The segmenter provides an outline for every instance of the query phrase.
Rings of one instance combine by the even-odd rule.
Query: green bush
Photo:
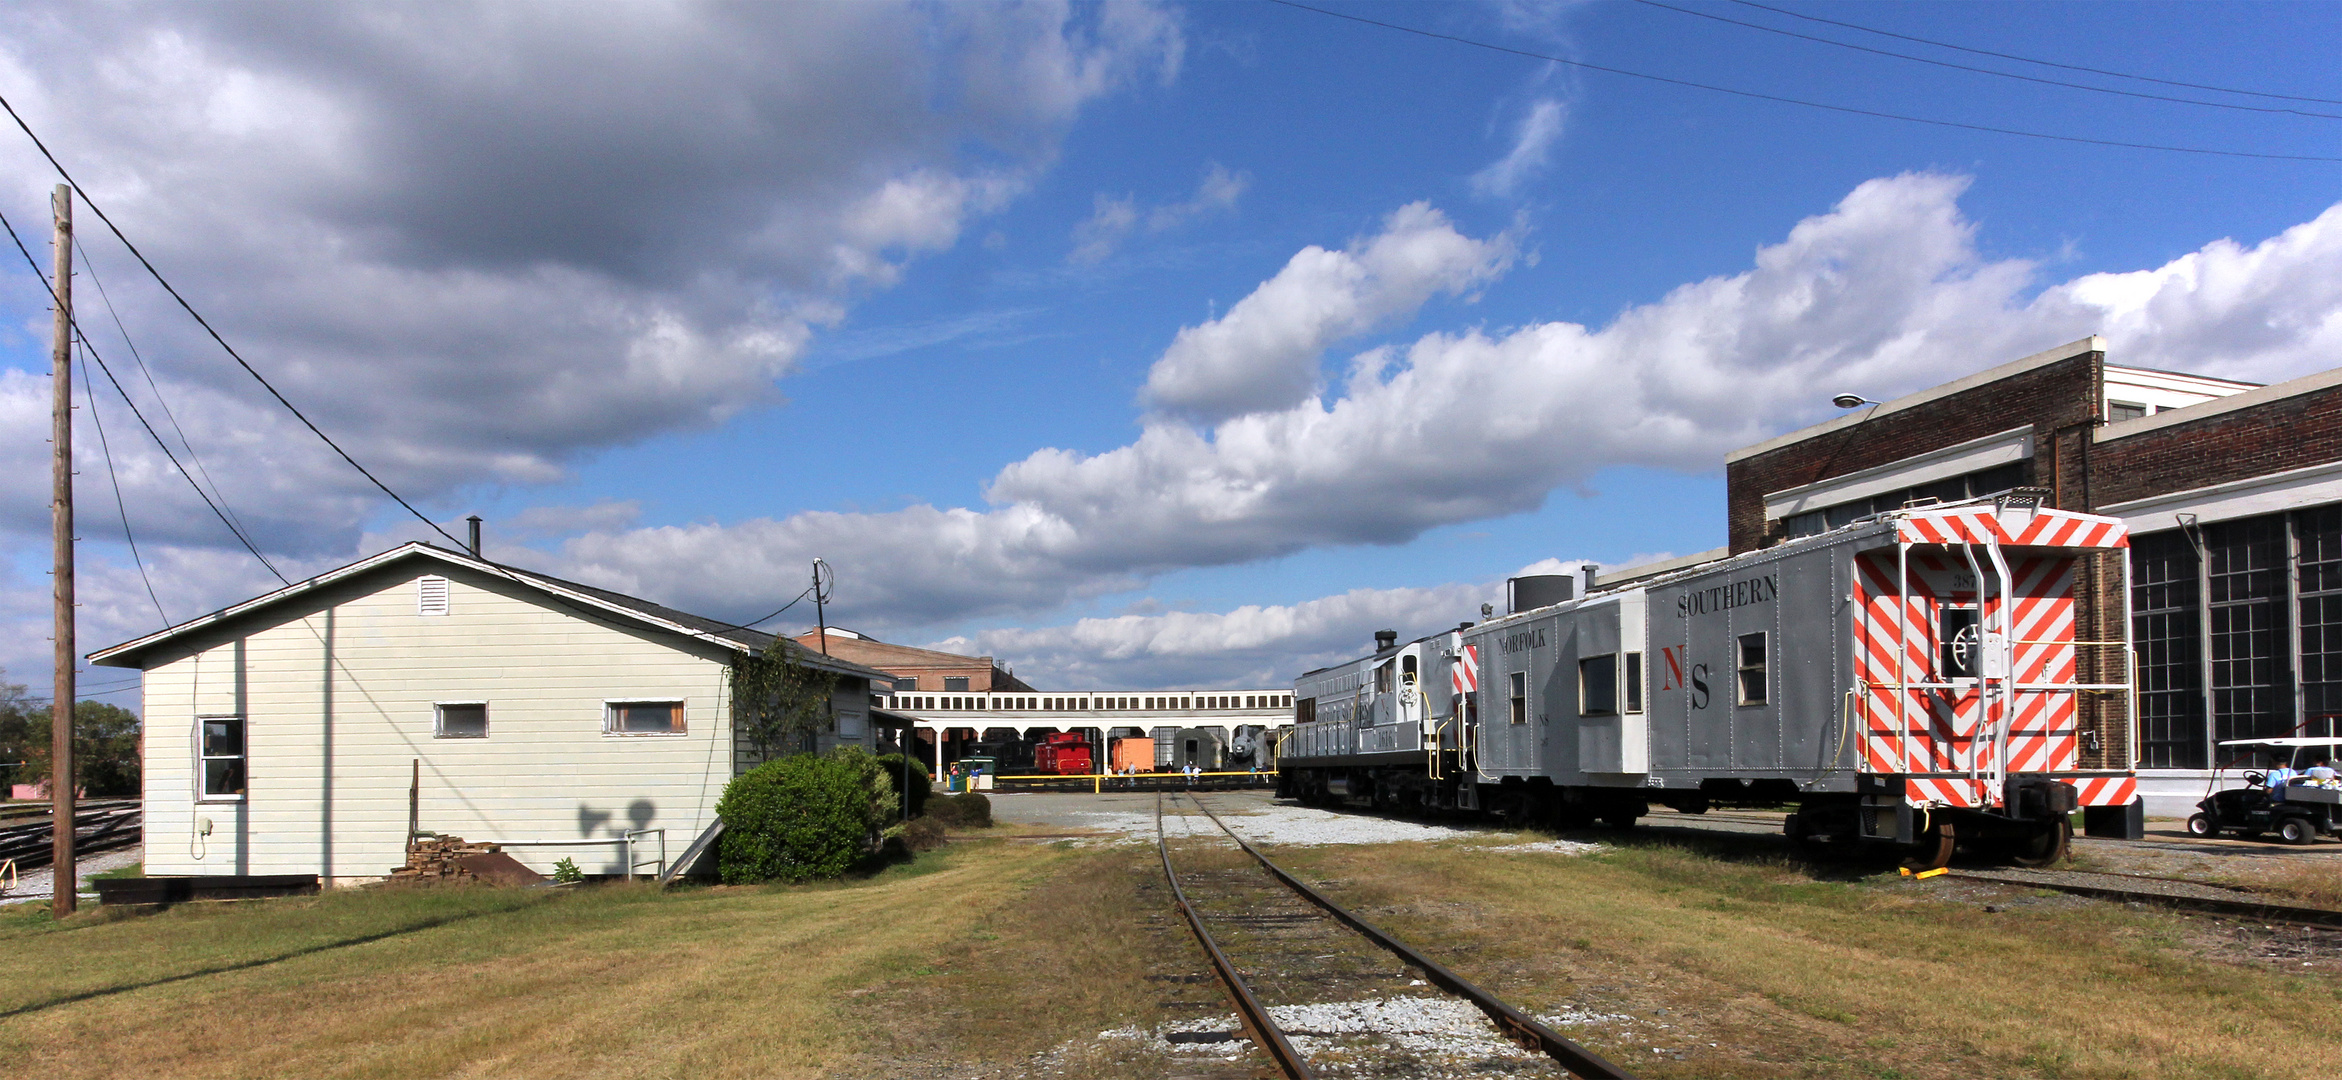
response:
[[[902,828],[901,839],[906,849],[913,854],[934,850],[944,845],[946,830],[945,825],[935,817],[927,816],[914,819]]]
[[[906,781],[905,756],[901,754],[887,754],[876,759],[885,772],[899,800],[907,798],[911,818],[916,818],[926,813],[926,804],[932,792],[932,783],[926,768],[915,760],[909,762]]]
[[[943,825],[956,828],[989,828],[992,824],[988,798],[978,791],[963,794],[942,796],[931,801],[929,815]]]
[[[726,884],[808,880],[840,876],[875,846],[896,805],[890,785],[880,776],[876,758],[856,748],[826,756],[801,754],[766,763],[732,780],[719,801],[716,812],[726,825],[719,851],[719,875]]]

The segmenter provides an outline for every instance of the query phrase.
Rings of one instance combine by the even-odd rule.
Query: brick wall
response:
[[[2052,488],[2059,507],[2083,509],[2088,440],[2098,421],[2104,353],[2086,352],[1938,399],[1727,464],[1728,522],[1731,550],[1736,554],[1766,546],[1781,538],[1780,523],[1766,523],[1762,505],[1767,494],[1895,462],[2031,423],[2036,431],[2034,473],[2038,485]]]
[[[2090,483],[2093,506],[2103,506],[2342,460],[2342,386],[2334,386],[2094,444],[2090,452]]]

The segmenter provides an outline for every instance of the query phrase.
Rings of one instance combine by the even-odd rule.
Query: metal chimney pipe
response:
[[[468,548],[471,555],[476,558],[481,557],[482,541],[482,518],[477,515],[467,516],[468,530]]]

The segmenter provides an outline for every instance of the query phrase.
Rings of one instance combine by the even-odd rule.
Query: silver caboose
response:
[[[1654,802],[1692,813],[1716,804],[1796,806],[1785,825],[1792,836],[1820,843],[1901,843],[1921,866],[1943,865],[1959,842],[2033,864],[2063,858],[2074,809],[2137,829],[2132,670],[2125,619],[2111,617],[2093,640],[2077,635],[2082,590],[2127,573],[2121,521],[2043,507],[2022,496],[1891,512],[1809,538],[1540,606],[1398,646],[1296,680],[1296,728],[1281,751],[1280,790],[1306,801],[1492,810],[1516,822],[1631,825]]]

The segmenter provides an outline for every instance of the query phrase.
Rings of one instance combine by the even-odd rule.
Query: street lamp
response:
[[[1841,393],[1832,398],[1832,404],[1842,409],[1850,409],[1865,405],[1880,405],[1884,403],[1868,399],[1854,393]]]

